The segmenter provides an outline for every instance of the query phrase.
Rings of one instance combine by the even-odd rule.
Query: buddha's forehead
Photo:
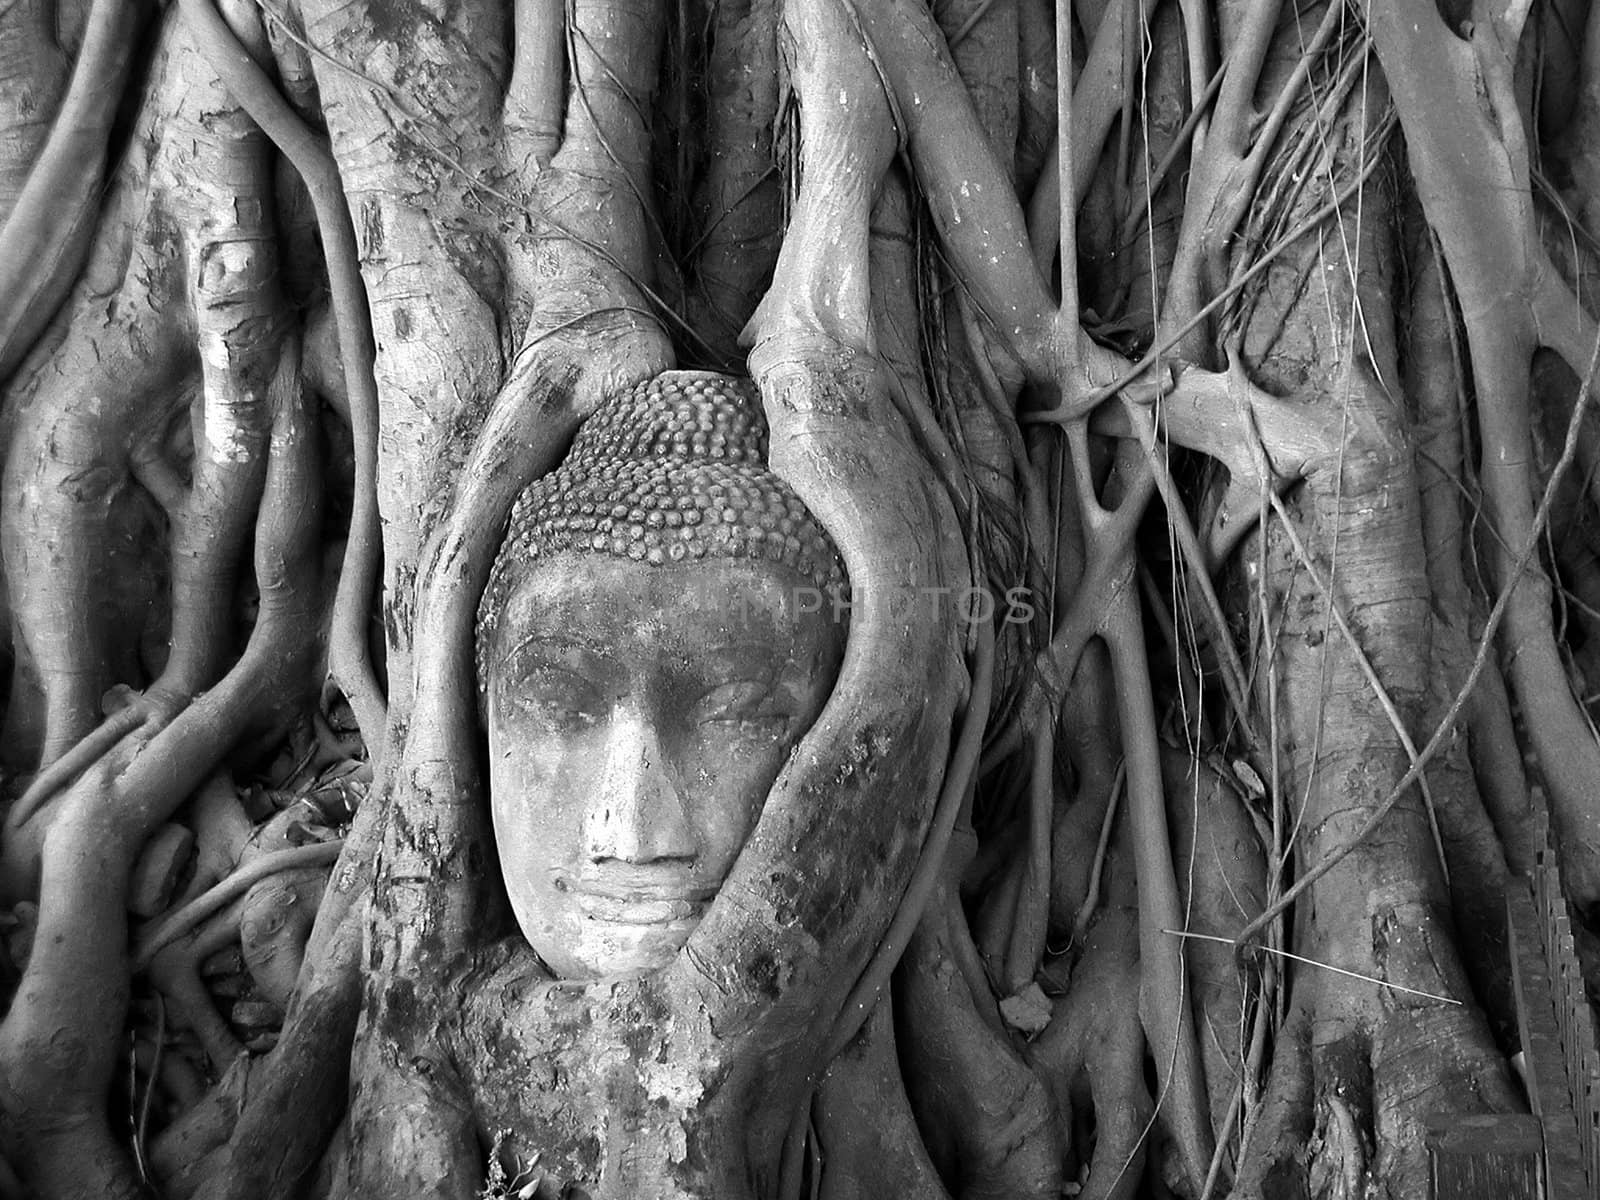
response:
[[[614,656],[689,655],[702,648],[768,644],[782,652],[804,648],[809,659],[813,644],[842,640],[828,597],[821,595],[812,581],[780,564],[748,559],[708,559],[689,564],[652,565],[602,555],[560,554],[537,560],[518,573],[508,588],[497,641],[503,656],[533,640],[587,646]]]

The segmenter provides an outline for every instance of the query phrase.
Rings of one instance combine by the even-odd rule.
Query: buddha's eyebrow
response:
[[[751,640],[735,642],[715,642],[704,647],[691,661],[691,666],[698,666],[702,673],[723,675],[729,672],[746,672],[752,676],[766,678],[776,675],[786,657],[768,642]]]
[[[570,635],[543,633],[530,635],[512,647],[508,655],[508,662],[516,669],[527,670],[550,666],[592,679],[608,678],[622,670],[621,664],[581,635]]]

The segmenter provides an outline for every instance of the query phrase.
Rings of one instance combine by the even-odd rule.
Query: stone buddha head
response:
[[[557,977],[584,979],[641,974],[665,966],[685,943],[730,872],[789,753],[822,710],[845,649],[838,604],[845,580],[836,549],[796,494],[766,466],[767,433],[758,397],[751,383],[709,373],[672,371],[611,398],[583,425],[564,463],[518,498],[480,609],[477,643],[479,682],[487,730],[491,819],[510,906],[526,940]]]

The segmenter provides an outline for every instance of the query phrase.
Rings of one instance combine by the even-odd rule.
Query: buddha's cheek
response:
[[[583,852],[582,798],[588,794],[582,770],[572,771],[573,756],[536,752],[536,744],[525,739],[518,747],[514,738],[490,737],[490,809],[499,861],[513,912],[530,943],[548,961],[554,947],[576,936],[585,922],[570,891],[558,885],[558,877],[570,877],[579,868]]]
[[[696,873],[699,878],[718,883],[725,879],[757,823],[771,787],[790,749],[786,743],[775,743],[770,734],[762,738],[724,738],[701,745],[697,760],[701,765],[693,774],[687,797],[700,851]]]

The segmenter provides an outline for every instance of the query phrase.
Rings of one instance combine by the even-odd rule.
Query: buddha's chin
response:
[[[671,963],[700,922],[699,912],[683,918],[643,923],[607,920],[590,917],[579,922],[573,942],[564,956],[572,970],[557,970],[568,977],[595,979],[639,976],[661,970]]]

